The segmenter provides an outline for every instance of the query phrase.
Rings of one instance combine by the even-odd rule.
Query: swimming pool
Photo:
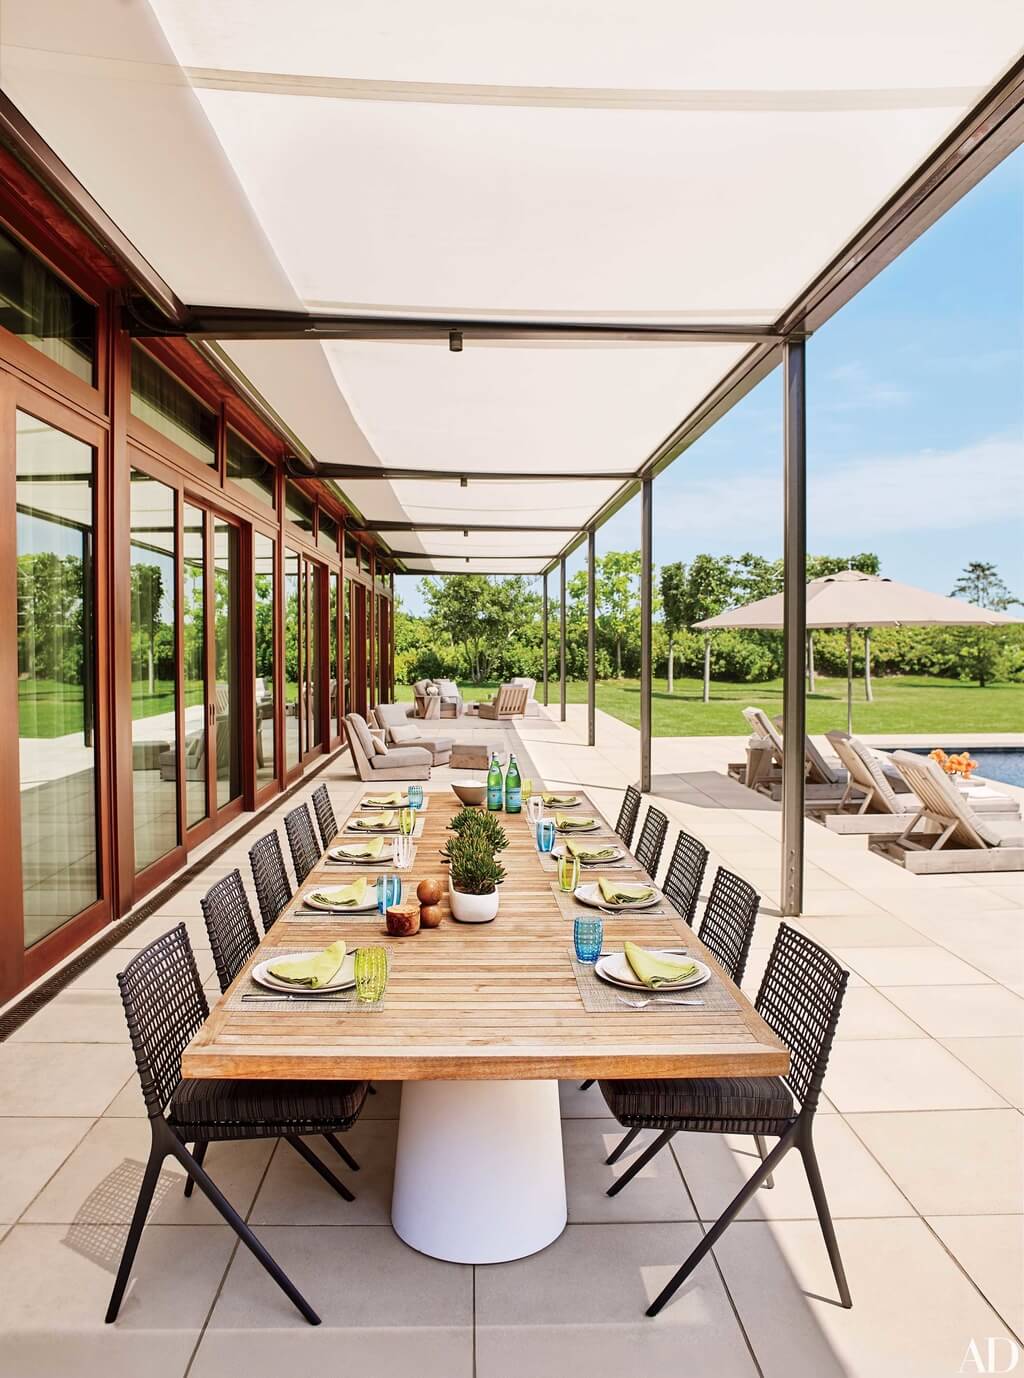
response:
[[[963,750],[968,750],[972,759],[978,762],[977,775],[1017,786],[1024,787],[1024,748],[1009,747],[966,748],[955,746],[943,746],[949,755],[958,754]],[[931,748],[915,747],[905,748],[919,755],[928,755]]]

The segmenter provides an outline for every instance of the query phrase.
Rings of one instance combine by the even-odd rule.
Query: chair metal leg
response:
[[[677,1131],[673,1130],[665,1130],[654,1141],[613,1184],[605,1193],[610,1197],[618,1194],[661,1150],[674,1136]]]
[[[334,1190],[346,1200],[351,1202],[355,1200],[353,1193],[340,1181],[311,1149],[296,1135],[287,1135],[286,1141]]]
[[[109,1324],[116,1320],[138,1248],[148,1212],[166,1153],[159,1148],[154,1140],[144,1174],[131,1224],[104,1321]]]
[[[826,1247],[843,1307],[848,1309],[852,1307],[852,1300],[814,1148],[809,1123],[797,1143],[804,1165]]]
[[[352,1171],[359,1171],[361,1167],[344,1145],[331,1131],[323,1135],[323,1137],[342,1159]]]
[[[196,1161],[201,1165],[203,1164],[208,1146],[207,1142],[201,1140],[197,1140],[194,1146],[193,1155]],[[191,1197],[193,1193],[194,1181],[191,1174],[187,1174],[184,1190],[185,1197]]]
[[[583,1091],[587,1090],[595,1084],[595,1079],[591,1078],[586,1080],[581,1083],[579,1089]]]
[[[640,1127],[635,1127],[630,1129],[616,1146],[605,1160],[607,1166],[614,1163],[620,1158],[622,1154],[635,1139],[641,1131]]]
[[[767,1146],[763,1135],[754,1135],[755,1140],[761,1160],[764,1162],[768,1154]],[[765,1179],[763,1184],[766,1189],[771,1189],[774,1185],[774,1181],[773,1174],[769,1173]]]
[[[704,1257],[713,1247],[746,1203],[757,1191],[767,1175],[774,1169],[793,1145],[796,1132],[794,1128],[787,1132],[699,1243],[659,1295],[646,1311],[646,1315],[652,1317],[658,1314]]]
[[[184,1168],[191,1173],[197,1184],[213,1205],[267,1272],[310,1324],[320,1325],[320,1318],[202,1167],[168,1129],[168,1151],[173,1153]]]

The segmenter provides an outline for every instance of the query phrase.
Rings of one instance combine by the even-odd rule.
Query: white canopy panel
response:
[[[502,558],[489,559],[481,558],[469,559],[443,558],[439,559],[414,559],[406,561],[406,571],[410,573],[443,573],[498,574],[504,575],[515,574],[535,576],[542,574],[545,564],[543,560],[513,562]]]

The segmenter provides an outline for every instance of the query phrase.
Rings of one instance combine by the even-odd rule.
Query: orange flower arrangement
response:
[[[939,747],[929,753],[929,757],[942,767],[945,773],[952,776],[959,775],[966,781],[977,768],[978,762],[970,757],[969,752],[965,751],[959,754],[949,755]]]

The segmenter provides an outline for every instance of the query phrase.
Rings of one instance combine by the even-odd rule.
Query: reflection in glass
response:
[[[365,614],[364,631],[364,647],[365,651],[364,680],[367,712],[374,704],[373,686],[373,674],[374,670],[372,649],[374,642],[373,615],[373,595],[369,588],[362,589]]]
[[[338,609],[339,575],[332,571],[329,575],[329,685],[330,707],[330,735],[332,740],[337,737],[339,729],[339,659],[338,636]]]
[[[274,664],[274,543],[269,537],[254,533],[254,596],[256,770],[258,785],[275,777]]]
[[[286,766],[290,768],[298,764],[300,756],[299,725],[300,629],[301,625],[300,602],[299,555],[286,548],[284,562],[284,594],[285,606],[284,629],[284,675],[286,758]]]
[[[175,491],[142,471],[133,469],[130,476],[131,562],[132,765],[135,868],[139,872],[178,845],[175,605]]]
[[[339,529],[337,521],[321,509],[318,520],[317,546],[330,556],[336,556],[338,548],[338,533]]]
[[[217,417],[184,386],[139,346],[133,344],[131,367],[131,413],[169,438],[199,460],[212,467],[216,465]]]
[[[344,579],[343,584],[342,669],[343,684],[342,703],[342,714],[349,714],[352,710],[350,691],[351,628],[351,591],[352,587],[350,579]]]
[[[226,451],[226,475],[252,496],[274,507],[275,469],[260,453],[233,430],[228,429]]]
[[[205,657],[205,539],[204,512],[185,503],[183,510],[183,600],[185,768],[185,796],[186,824],[190,827],[207,817],[206,780],[206,680]]]
[[[290,482],[285,484],[285,512],[288,519],[303,530],[311,534],[313,529],[313,516],[314,506],[312,501],[298,488]]]
[[[239,701],[238,585],[239,529],[234,524],[218,517],[214,521],[214,633],[216,756],[216,795],[218,809],[241,794],[241,743]]]
[[[307,605],[309,621],[307,643],[307,677],[309,688],[310,715],[306,746],[307,751],[322,743],[323,733],[322,704],[323,682],[320,652],[321,643],[320,632],[320,567],[311,562],[307,562]]]
[[[87,383],[93,384],[96,347],[97,309],[76,293],[16,241],[0,230],[0,325]]]
[[[16,439],[17,570],[17,635],[22,872],[24,904],[24,940],[27,948],[99,899],[96,797],[96,756],[93,539],[94,451],[89,446],[19,410]]]

